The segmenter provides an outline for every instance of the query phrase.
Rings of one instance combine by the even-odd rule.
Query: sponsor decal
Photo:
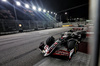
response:
[[[55,42],[54,45],[57,45],[59,43]]]
[[[73,54],[74,50],[73,48],[70,52],[70,58],[72,54]]]

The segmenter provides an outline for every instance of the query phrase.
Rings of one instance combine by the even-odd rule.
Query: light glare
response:
[[[46,12],[45,8],[43,11],[44,12]]]
[[[2,0],[3,2],[7,2],[7,0]]]
[[[38,7],[38,11],[41,11],[43,9],[39,8]]]
[[[64,13],[67,14],[67,12]]]
[[[24,7],[29,8],[29,5],[27,4],[24,5],[26,6]]]
[[[18,1],[16,1],[16,4],[19,6],[21,6],[21,3]]]
[[[48,12],[49,14],[49,11]]]
[[[33,10],[36,10],[36,8],[37,7],[33,6]]]

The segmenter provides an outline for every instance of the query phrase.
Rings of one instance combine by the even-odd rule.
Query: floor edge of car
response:
[[[60,65],[64,66],[69,65],[70,66],[71,65],[72,66],[73,64],[77,66],[81,66],[79,65],[85,66],[83,65],[88,66],[89,65],[90,57],[90,55],[85,53],[79,52],[77,52],[77,53],[73,55],[72,59],[70,61],[66,60],[58,59],[59,58],[47,57],[45,58],[34,65],[32,66],[48,66],[46,65],[50,66],[54,65],[52,66],[62,66]]]

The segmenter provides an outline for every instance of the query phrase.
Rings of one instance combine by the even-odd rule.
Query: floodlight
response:
[[[44,12],[46,12],[45,8],[43,11]]]
[[[36,10],[36,7],[35,6],[31,7],[34,9],[32,10]]]
[[[16,5],[21,6],[21,3],[18,1],[16,1]]]
[[[24,7],[29,8],[29,5],[27,4],[24,5],[26,6]]]
[[[38,11],[41,11],[43,9],[39,8],[38,7]]]
[[[49,14],[49,11],[48,12]]]
[[[7,0],[2,0],[3,2],[7,2]]]

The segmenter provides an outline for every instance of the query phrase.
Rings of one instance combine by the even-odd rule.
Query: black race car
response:
[[[85,33],[84,31],[78,32],[71,31],[71,33],[69,30],[68,32],[62,33],[60,38],[58,40],[54,40],[56,39],[52,36],[50,37],[46,40],[46,44],[43,43],[45,42],[41,42],[39,48],[40,50],[44,55],[45,56],[53,55],[58,56],[62,56],[69,59],[70,60],[73,54],[74,54],[78,51],[78,47],[79,43],[83,40],[81,39],[84,39],[86,34]]]

